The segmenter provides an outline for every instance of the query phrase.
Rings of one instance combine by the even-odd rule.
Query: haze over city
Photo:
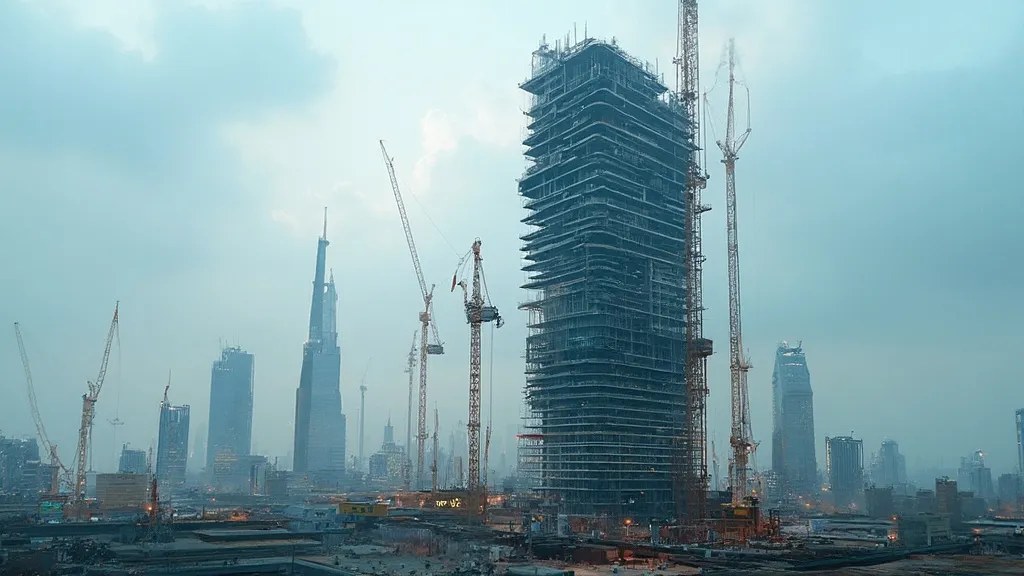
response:
[[[383,139],[394,159],[428,282],[436,284],[434,316],[448,353],[432,359],[429,401],[440,413],[442,439],[467,418],[469,337],[460,294],[448,292],[459,259],[480,236],[491,301],[500,308],[507,325],[483,330],[483,412],[486,425],[493,386],[494,459],[504,451],[513,462],[523,394],[526,325],[519,235],[526,231],[516,179],[523,174],[526,96],[517,86],[530,74],[530,54],[542,40],[569,33],[611,39],[637,57],[657,63],[671,85],[677,32],[671,2],[439,3],[373,2],[352,6],[328,2],[37,2],[0,3],[0,259],[4,264],[0,320],[21,323],[36,382],[42,419],[62,454],[76,442],[84,383],[95,375],[114,301],[120,301],[120,339],[97,411],[94,446],[98,469],[113,469],[121,442],[145,449],[156,440],[160,400],[171,371],[170,401],[192,406],[192,435],[207,428],[211,365],[225,344],[240,345],[256,356],[252,452],[283,457],[292,450],[295,406],[318,235],[328,206],[328,267],[337,279],[341,386],[350,456],[356,452],[360,378],[366,369],[366,452],[377,450],[389,415],[404,440],[407,384],[405,361],[422,304],[377,140]],[[750,91],[752,133],[737,167],[744,318],[752,423],[762,469],[771,463],[771,372],[778,341],[802,341],[810,368],[820,465],[825,437],[855,433],[870,453],[887,437],[898,441],[911,469],[955,469],[960,458],[981,448],[996,474],[1017,466],[1013,410],[1024,405],[1015,364],[1024,318],[1019,302],[1024,276],[1010,256],[1024,234],[1013,221],[1024,206],[1016,190],[1015,139],[1024,125],[1021,105],[1024,4],[992,0],[965,9],[951,2],[851,3],[723,1],[701,4],[701,73],[716,131],[725,125],[721,61],[726,39],[735,36],[742,79]],[[709,428],[722,451],[730,432],[724,195],[719,151],[710,144],[704,225],[704,331],[717,345],[709,364]],[[17,347],[10,333],[0,348],[0,429],[8,436],[34,436]]]

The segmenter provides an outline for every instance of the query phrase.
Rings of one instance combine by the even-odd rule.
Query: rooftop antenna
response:
[[[326,240],[327,234],[327,207],[325,207],[324,210],[324,216],[323,233],[322,238]]]

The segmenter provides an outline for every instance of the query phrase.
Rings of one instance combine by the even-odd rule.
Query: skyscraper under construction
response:
[[[294,471],[305,474],[311,482],[325,486],[338,485],[344,474],[346,439],[346,421],[342,409],[340,389],[340,376],[341,358],[336,323],[337,294],[332,273],[329,281],[325,281],[326,269],[327,228],[325,215],[323,234],[318,243],[309,326],[308,339],[304,345],[299,387],[296,394],[296,408],[294,442]]]
[[[523,236],[529,300],[520,307],[529,313],[526,357],[528,416],[526,437],[534,441],[538,489],[559,501],[563,514],[639,518],[672,513],[674,449],[684,429],[685,392],[684,381],[686,294],[684,182],[690,156],[690,128],[684,111],[652,68],[627,55],[616,44],[590,39],[574,45],[543,45],[534,53],[532,75],[520,87],[532,95],[525,155],[533,162],[518,183],[532,230]]]

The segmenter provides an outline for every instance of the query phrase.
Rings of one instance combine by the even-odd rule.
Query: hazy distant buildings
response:
[[[994,498],[995,494],[992,477],[991,469],[985,466],[984,453],[979,450],[966,457],[962,457],[958,473],[958,485],[960,490],[973,492],[974,496],[986,500]]]
[[[220,486],[232,476],[238,458],[250,455],[252,429],[254,365],[254,356],[238,347],[229,347],[222,350],[220,359],[213,363],[211,375],[210,407],[207,444],[206,467],[211,476],[214,486]],[[244,474],[244,480],[248,482],[248,474]]]
[[[1023,486],[1021,476],[1015,473],[1008,473],[999,475],[997,483],[997,495],[1000,507],[1005,512],[1015,512],[1020,510],[1021,499]]]
[[[384,440],[380,450],[369,457],[369,479],[373,481],[382,482],[396,481],[401,478],[403,470],[402,464],[405,457],[404,448],[394,442],[394,429],[390,417],[384,429]]]
[[[130,449],[126,443],[123,446],[119,461],[118,472],[122,474],[146,474],[148,465],[146,451],[135,449]]]
[[[0,493],[16,493],[20,492],[28,494],[37,493],[41,490],[51,491],[51,471],[49,466],[41,463],[39,447],[35,438],[24,439],[16,438],[7,438],[0,435]]]
[[[533,415],[525,432],[540,434],[541,492],[558,500],[561,513],[616,516],[663,516],[673,509],[673,439],[683,433],[685,404],[684,377],[686,297],[685,230],[685,187],[690,130],[683,107],[667,93],[656,72],[611,43],[589,39],[572,46],[541,46],[533,55],[532,75],[520,87],[531,96],[525,154],[532,162],[518,182],[531,231],[523,236],[529,299],[520,307],[528,312],[529,333],[526,346],[526,396]]]
[[[800,344],[792,348],[786,342],[782,342],[777,349],[772,378],[773,392],[772,468],[778,474],[782,490],[785,494],[806,495],[817,493],[817,467],[814,429],[813,396],[805,355]]]
[[[318,243],[309,325],[308,340],[304,345],[299,387],[296,394],[294,445],[294,471],[306,474],[309,480],[317,484],[336,485],[344,477],[346,446],[346,420],[342,410],[340,387],[341,358],[336,325],[337,294],[332,272],[330,282],[325,282],[327,238],[325,217],[324,232]]]
[[[835,507],[840,510],[856,509],[862,507],[864,491],[864,474],[863,441],[849,436],[840,437],[826,437],[826,473],[829,485],[829,491],[834,501]]]
[[[159,430],[156,469],[156,474],[159,486],[166,492],[182,488],[185,482],[188,451],[188,441],[190,417],[190,405],[173,406],[165,399],[160,406]]]
[[[872,463],[871,470],[871,481],[877,487],[882,488],[889,487],[894,488],[894,492],[898,494],[905,494],[907,489],[906,461],[905,456],[900,453],[898,445],[894,440],[886,439],[882,443]]]

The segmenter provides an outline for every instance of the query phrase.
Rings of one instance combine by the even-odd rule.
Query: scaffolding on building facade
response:
[[[534,54],[533,74],[520,88],[534,96],[529,116],[526,156],[534,162],[518,183],[531,231],[522,236],[529,299],[519,306],[529,314],[526,357],[528,417],[523,430],[539,460],[539,491],[558,503],[562,514],[628,519],[663,516],[673,509],[673,473],[685,428],[686,200],[683,191],[693,144],[684,109],[649,65],[643,65],[612,43],[589,39],[567,48],[542,46]]]

